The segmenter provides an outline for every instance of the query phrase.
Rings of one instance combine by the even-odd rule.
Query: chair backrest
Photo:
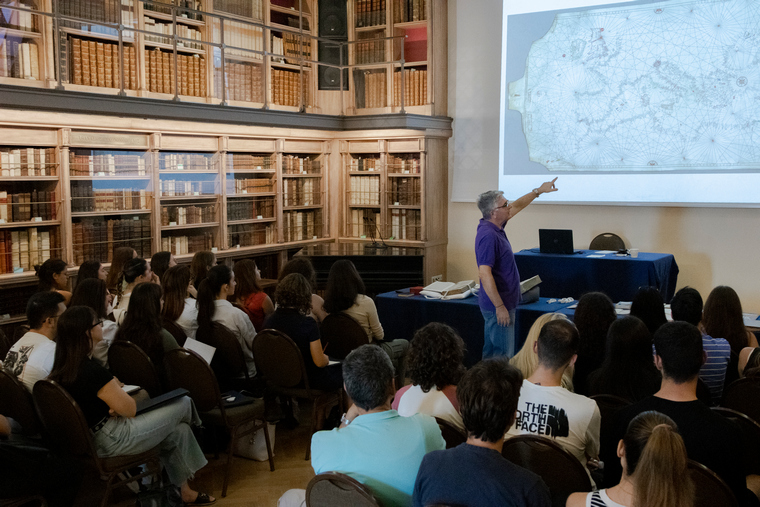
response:
[[[705,466],[692,460],[688,460],[688,470],[695,487],[695,498],[694,507],[731,507],[738,506],[738,502],[734,494],[724,481],[715,473]]]
[[[449,422],[439,417],[434,417],[441,431],[441,433],[446,443],[446,448],[449,449],[466,442],[468,436],[465,434]]]
[[[760,475],[760,424],[745,414],[729,408],[721,407],[713,407],[712,410],[735,423],[741,430],[744,437],[744,451],[749,467],[748,473],[753,474]]]
[[[253,351],[257,372],[265,378],[268,383],[278,387],[297,387],[303,385],[308,389],[308,384],[303,357],[298,347],[293,340],[284,333],[271,329],[265,329],[256,335],[253,344]]]
[[[370,489],[353,478],[339,472],[327,472],[315,476],[309,483],[306,490],[306,507],[379,507],[379,503],[374,497]]]
[[[162,321],[162,327],[170,333],[176,340],[178,345],[182,347],[187,339],[187,336],[183,329],[178,325],[176,323],[164,318]]]
[[[589,248],[591,250],[618,250],[625,249],[625,243],[619,236],[613,233],[603,233],[596,236],[591,242]]]
[[[760,378],[755,378],[745,377],[732,382],[724,391],[723,399],[721,406],[735,410],[744,414],[756,421],[760,422],[760,403],[757,402],[760,400]]]
[[[4,359],[14,343],[6,334],[1,328],[0,331],[0,360],[4,360]]]
[[[32,395],[20,381],[10,372],[4,369],[0,371],[0,414],[13,418],[22,426],[24,433],[31,435],[39,433],[41,427],[39,419],[35,410]]]
[[[66,390],[56,382],[45,379],[36,382],[33,391],[34,404],[41,422],[53,445],[59,447],[63,452],[77,456],[89,456],[97,461],[97,454],[91,432],[84,415],[76,402]]]
[[[195,352],[184,349],[176,349],[164,353],[164,365],[167,381],[167,386],[170,391],[179,388],[187,389],[198,410],[203,413],[209,411],[219,406],[224,413],[221,401],[221,394],[217,380],[210,366]]]
[[[531,435],[519,435],[508,439],[504,443],[502,454],[508,460],[539,475],[547,485],[550,491],[554,505],[565,505],[566,498],[573,492],[591,491],[591,484],[589,476],[582,464],[571,454],[560,445],[549,438]]]
[[[144,351],[138,346],[131,342],[123,340],[116,340],[109,346],[108,357],[110,371],[122,382],[126,384],[138,385],[147,391],[152,398],[164,392],[156,367]]]
[[[242,346],[234,334],[227,328],[221,324],[212,322],[211,333],[198,333],[195,338],[201,342],[216,348],[210,365],[220,385],[221,390],[227,391],[232,388],[233,379],[244,377],[248,380],[248,370],[243,353]]]
[[[367,334],[359,323],[350,316],[343,313],[335,313],[327,316],[323,321],[320,328],[320,333],[325,344],[325,353],[331,357],[343,360],[353,350],[370,342]]]

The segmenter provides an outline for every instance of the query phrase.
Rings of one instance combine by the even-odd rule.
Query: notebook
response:
[[[574,254],[572,230],[556,229],[539,229],[539,239],[540,253],[551,254]]]
[[[184,396],[189,395],[189,391],[183,388],[179,388],[174,390],[150,399],[141,400],[137,405],[136,416],[160,407],[174,400]]]

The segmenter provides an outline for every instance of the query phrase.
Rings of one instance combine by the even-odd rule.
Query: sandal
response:
[[[199,506],[208,505],[212,505],[218,500],[216,499],[211,500],[211,497],[205,493],[199,492],[195,500],[191,502],[185,502],[185,505]]]

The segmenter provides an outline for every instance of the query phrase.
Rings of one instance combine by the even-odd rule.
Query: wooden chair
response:
[[[306,373],[303,357],[297,345],[286,334],[276,330],[266,329],[259,332],[253,342],[257,372],[265,379],[267,388],[272,394],[284,396],[309,399],[313,401],[310,436],[308,441],[305,459],[310,459],[310,448],[311,436],[317,429],[317,421],[319,413],[325,413],[327,409],[335,405],[340,405],[342,411],[342,389],[331,391],[323,391],[310,388],[308,377]]]
[[[180,347],[184,346],[187,336],[183,329],[178,325],[176,323],[164,318],[162,320],[162,325],[163,329],[167,330],[175,339]]]
[[[457,446],[467,441],[467,435],[461,431],[451,423],[441,418],[435,416],[435,419],[441,431],[441,433],[446,443],[446,448],[449,449]]]
[[[140,347],[129,341],[115,340],[110,346],[108,352],[109,369],[122,383],[141,386],[152,398],[165,392],[158,372],[155,366],[147,355]]]
[[[263,428],[269,458],[270,470],[274,471],[273,455],[268,430],[268,424],[264,419],[264,400],[256,399],[253,403],[229,408],[225,407],[216,377],[208,364],[195,352],[183,349],[176,349],[165,353],[164,362],[169,390],[180,388],[187,389],[199,412],[204,424],[224,427],[231,433],[227,451],[227,461],[221,497],[226,497],[234,450],[239,439],[244,436]]]
[[[735,410],[723,407],[712,407],[713,411],[721,415],[735,423],[741,430],[744,437],[744,451],[749,468],[748,473],[760,475],[760,424],[756,421],[744,414]]]
[[[59,447],[63,453],[86,459],[93,463],[101,479],[106,481],[106,490],[101,502],[101,507],[107,506],[113,488],[138,480],[154,473],[148,469],[139,474],[132,475],[125,479],[116,480],[118,474],[145,464],[155,464],[155,470],[159,470],[159,448],[155,447],[149,451],[135,455],[110,457],[102,458],[98,456],[92,433],[79,406],[66,390],[54,381],[40,380],[35,384],[33,392],[34,403],[43,426],[49,436],[53,445]]]
[[[35,435],[39,433],[42,427],[38,416],[34,406],[32,395],[22,383],[9,371],[2,369],[0,372],[0,414],[10,417],[17,421],[23,429],[23,433],[27,435]]]
[[[353,350],[363,345],[370,343],[367,334],[359,323],[350,316],[343,313],[335,313],[327,316],[323,321],[320,328],[320,333],[325,343],[325,353],[331,357],[342,360]]]
[[[508,460],[539,475],[547,485],[551,494],[553,505],[558,506],[564,506],[568,496],[574,492],[591,491],[592,486],[588,474],[582,464],[559,444],[549,438],[531,435],[520,435],[507,439],[504,443],[502,454]]]
[[[47,507],[47,501],[40,495],[33,495],[29,496],[19,497],[6,499],[4,498],[0,498],[0,506],[5,507]]]
[[[754,378],[744,377],[733,382],[724,390],[723,399],[721,406],[727,408],[733,409],[746,415],[755,421],[760,421],[760,403],[757,402],[760,400],[760,379]]]
[[[688,460],[688,470],[695,487],[695,498],[694,507],[735,507],[739,505],[735,496],[731,490],[721,478],[707,467],[693,460]]]
[[[625,243],[619,236],[613,233],[602,233],[593,238],[589,246],[589,250],[616,250],[614,251],[625,249]]]
[[[215,352],[210,365],[219,383],[221,391],[227,391],[240,386],[246,389],[252,390],[251,380],[248,373],[248,369],[241,345],[236,336],[226,327],[218,323],[212,323],[211,333],[202,334],[198,333],[195,338],[201,342],[216,348]]]
[[[306,487],[306,507],[379,507],[379,504],[369,488],[347,475],[337,472],[325,472],[314,477]]]

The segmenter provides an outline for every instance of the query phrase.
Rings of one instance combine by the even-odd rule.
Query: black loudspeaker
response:
[[[318,5],[319,22],[318,29],[319,27],[318,36],[345,41],[347,40],[347,0],[319,0]]]
[[[332,67],[318,65],[318,90],[340,90],[340,68]],[[318,45],[318,61],[336,65],[340,65],[340,42],[324,42],[320,41]],[[348,65],[348,45],[343,45],[342,65]],[[348,69],[343,69],[343,90],[348,90]]]

